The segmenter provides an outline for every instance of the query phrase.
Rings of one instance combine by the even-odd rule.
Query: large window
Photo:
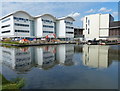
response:
[[[55,28],[53,26],[45,25],[43,25],[43,27],[50,28]]]
[[[87,23],[86,25],[86,31],[87,29]]]
[[[73,34],[73,32],[65,32],[68,34]]]
[[[49,20],[42,19],[42,20],[44,23],[48,22],[49,23],[53,23],[53,21]]]
[[[68,24],[72,25],[73,23],[74,22],[65,21],[66,24]]]
[[[2,20],[2,24],[3,23],[10,20],[10,18],[9,18]]]
[[[88,34],[90,34],[90,29],[88,29]]]
[[[27,30],[15,30],[15,32],[20,32],[29,33],[29,31]]]
[[[87,22],[87,16],[86,18],[86,24]]]
[[[88,25],[90,25],[90,20],[88,20]]]
[[[27,24],[23,24],[15,23],[16,26],[20,26],[29,27],[29,25]]]
[[[28,19],[21,18],[15,17],[14,16],[14,20],[20,21],[18,20],[23,21],[25,22],[30,20]]]
[[[66,26],[67,29],[73,29],[73,27]]]
[[[43,31],[43,33],[55,33],[52,31]]]
[[[0,28],[10,27],[9,26],[11,25],[9,24],[7,25],[5,25]]]
[[[2,33],[9,33],[11,31],[9,30],[5,31],[2,31]]]

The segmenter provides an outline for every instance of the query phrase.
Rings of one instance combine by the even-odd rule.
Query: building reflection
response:
[[[72,45],[59,45],[58,47],[57,45],[56,52],[56,59],[59,63],[61,65],[69,66],[74,65],[74,63],[72,59],[73,59],[74,51],[74,46]]]
[[[120,50],[111,48],[109,46],[105,46],[93,45],[84,45],[83,48],[83,63],[86,67],[87,66],[94,68],[106,68],[110,66],[111,63],[112,65],[112,61],[116,61],[114,60],[119,61],[120,60],[119,56]]]
[[[76,64],[74,60],[74,55],[77,53],[81,53],[78,55],[82,55],[82,63],[85,67],[86,66],[94,68],[105,68],[109,67],[112,62],[115,61],[120,61],[119,55],[120,51],[119,49],[112,47],[112,48],[108,46],[90,45],[82,45],[84,46],[76,45],[53,45],[51,46],[36,47],[14,48],[0,47],[0,59],[3,61],[0,61],[0,63],[1,63],[14,70],[17,72],[22,73],[29,71],[32,67],[37,67],[40,69],[42,69],[47,70],[52,68],[56,66],[57,65],[67,66],[71,66]]]
[[[14,70],[18,72],[25,72],[29,70],[31,68],[32,62],[31,58],[32,56],[30,48],[18,48],[20,49],[12,48],[7,48],[5,47],[1,49],[1,53],[2,55],[1,60],[2,58],[2,64],[3,64]]]
[[[1,56],[2,64],[3,64],[12,69],[18,72],[23,72],[21,73],[29,71],[32,67],[37,67],[41,69],[47,70],[53,67],[58,64],[62,65],[69,66],[73,65],[74,63],[72,60],[74,53],[74,46],[58,45],[56,46],[49,46],[37,47],[17,48],[12,48],[0,47],[0,53],[2,54]]]
[[[55,57],[56,47],[54,46],[55,47],[51,46],[46,46],[44,47],[39,47],[35,49],[35,63],[37,64],[39,68],[48,69],[54,67],[57,63],[55,59]]]

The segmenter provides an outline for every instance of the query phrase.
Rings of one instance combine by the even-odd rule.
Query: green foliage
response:
[[[2,88],[2,91],[7,90],[11,90],[9,89],[14,90],[20,91],[20,87],[21,89],[24,85],[24,79],[20,78],[16,78],[14,81],[10,81],[5,78],[2,74],[0,74],[0,78],[2,78],[2,85],[1,83],[2,87],[1,85],[0,88]]]

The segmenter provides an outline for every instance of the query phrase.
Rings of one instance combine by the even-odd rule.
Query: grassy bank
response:
[[[10,81],[5,78],[1,73],[0,75],[0,79],[1,77],[2,83],[0,84],[1,86],[0,87],[2,91],[7,90],[12,90],[10,91],[15,90],[20,91],[20,88],[24,86],[24,79],[18,78],[17,77],[14,81]]]

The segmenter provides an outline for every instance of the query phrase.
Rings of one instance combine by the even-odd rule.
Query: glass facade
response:
[[[72,25],[73,23],[74,22],[65,21],[66,24]]]
[[[43,27],[50,28],[54,28],[54,26],[44,25],[43,26]]]
[[[9,33],[11,31],[9,30],[5,31],[0,32],[2,33]]]
[[[16,26],[20,26],[29,27],[29,25],[27,24],[23,24],[15,23]]]
[[[20,21],[18,20],[26,22],[30,20],[28,19],[21,18],[15,17],[14,16],[14,20]]]
[[[0,28],[3,28],[10,27],[10,24],[6,25],[5,25]]]
[[[67,29],[75,29],[72,27],[66,26]]]
[[[73,32],[65,32],[68,34],[73,34]]]
[[[15,30],[15,32],[20,32],[29,33],[29,31],[27,30]]]
[[[43,31],[43,33],[55,33],[52,31]]]
[[[42,20],[45,24],[46,22],[49,23],[53,23],[53,21],[49,20],[42,19]]]

